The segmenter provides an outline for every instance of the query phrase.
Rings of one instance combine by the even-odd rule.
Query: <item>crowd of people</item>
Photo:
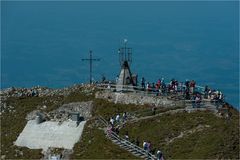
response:
[[[195,88],[196,86],[196,82],[193,80],[190,81],[188,80],[187,79],[185,83],[179,81],[175,79],[170,79],[172,80],[168,83],[165,83],[164,78],[159,79],[154,83],[146,82],[145,78],[143,77],[142,76],[141,83],[141,89],[144,91],[152,92],[156,92],[156,95],[164,95],[167,93],[190,93],[188,94],[194,93]]]
[[[184,82],[179,82],[179,81],[175,79],[171,79],[170,83],[165,83],[164,78],[159,79],[154,83],[146,82],[146,80],[143,76],[141,80],[141,85],[140,87],[142,91],[145,91],[153,93],[157,95],[157,96],[162,95],[172,94],[176,94],[178,93],[183,95],[186,100],[192,100],[194,104],[194,108],[195,106],[199,107],[201,102],[203,99],[207,99],[214,103],[223,103],[224,101],[224,97],[223,93],[219,90],[211,89],[207,86],[205,86],[205,89],[201,88],[199,89],[196,85],[196,81],[194,80],[187,80]]]
[[[191,100],[193,103],[193,107],[199,107],[203,99],[205,99],[209,100],[213,103],[218,104],[216,105],[223,103],[224,101],[224,97],[223,93],[219,90],[212,89],[207,86],[203,87],[197,86],[195,80],[188,80],[187,78],[185,82],[176,80],[177,79],[172,78],[169,83],[166,83],[164,78],[160,78],[155,82],[151,82],[147,81],[143,76],[140,81],[140,86],[135,86],[135,89],[144,91],[148,93],[149,94],[154,94],[157,96],[163,96],[175,94],[183,95],[185,100]],[[111,84],[109,81],[108,84],[107,88],[111,89]],[[116,83],[117,82],[119,78],[117,75],[116,79]],[[104,76],[102,82],[106,81],[105,80],[105,77]]]
[[[120,127],[121,123],[124,126],[125,123],[129,117],[128,116],[127,112],[123,112],[122,114],[118,113],[115,115],[109,118],[109,126],[107,130],[107,133],[109,136],[112,135],[113,132],[119,135]],[[150,141],[145,141],[144,139],[142,147],[146,152],[146,153],[149,157],[150,153],[153,155],[156,155],[157,159],[158,160],[163,160],[163,153],[159,150],[158,149],[156,153],[156,148],[152,148],[152,145]],[[137,139],[131,138],[130,140],[128,131],[126,131],[124,135],[124,139],[127,141],[129,141],[139,147],[141,147],[140,144],[139,137],[135,138]]]

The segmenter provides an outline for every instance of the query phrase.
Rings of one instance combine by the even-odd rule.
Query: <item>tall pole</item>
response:
[[[127,39],[124,39],[125,48],[124,49],[124,59],[127,60]]]
[[[92,62],[94,61],[98,61],[101,59],[96,59],[92,58],[92,52],[90,49],[89,54],[89,59],[82,59],[82,61],[86,61],[84,60],[89,61],[89,66],[90,70],[89,77],[89,83],[92,84]]]

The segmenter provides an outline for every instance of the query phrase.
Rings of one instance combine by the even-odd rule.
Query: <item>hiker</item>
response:
[[[107,128],[107,135],[110,136],[111,136],[113,128],[111,127],[113,126]]]
[[[141,82],[142,89],[145,90],[145,81],[144,77],[142,77]]]
[[[209,90],[208,86],[206,84],[204,91],[204,98],[207,99],[208,98],[208,94]]]
[[[147,145],[147,149],[149,153],[151,150],[151,146],[152,148],[151,143],[152,142],[148,142]]]
[[[185,82],[186,89],[189,89],[189,80],[187,78]]]
[[[190,83],[190,93],[193,94],[195,90],[195,87],[196,83],[193,79]]]
[[[190,98],[189,88],[186,88],[185,93],[185,99],[189,100]]]
[[[115,132],[118,136],[119,133],[119,130],[120,126],[118,124],[117,127],[115,128]]]
[[[163,155],[161,151],[159,149],[157,152],[157,160],[163,160]]]
[[[196,107],[199,108],[200,106],[201,101],[201,97],[200,94],[197,94],[195,98]]]
[[[156,84],[155,87],[156,96],[158,96],[160,91],[160,85]]]
[[[127,118],[127,113],[125,111],[123,114],[123,122],[125,122]]]
[[[143,148],[146,152],[148,145],[146,141],[143,141]]]
[[[161,80],[159,78],[156,84],[158,88],[159,89],[161,85]]]
[[[161,89],[162,87],[162,92],[165,96],[166,90],[166,84],[164,82],[160,82],[162,83]]]
[[[113,116],[110,120],[110,124],[113,125],[114,125],[114,118]]]
[[[120,121],[120,115],[118,114],[117,113],[116,117],[115,121],[116,119],[116,123],[119,123]]]
[[[179,82],[179,90],[182,95],[183,92],[183,82]]]
[[[196,95],[194,94],[191,99],[192,101],[192,108],[195,108],[196,104],[196,100],[195,102],[196,98]]]
[[[224,96],[222,92],[220,90],[219,92],[218,101],[220,104],[224,102]]]

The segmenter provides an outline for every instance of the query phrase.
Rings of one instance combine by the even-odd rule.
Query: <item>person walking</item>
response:
[[[114,117],[111,117],[110,122],[111,125],[114,126]]]
[[[116,123],[119,123],[120,121],[120,115],[118,113],[116,116]]]
[[[148,147],[148,145],[146,141],[143,141],[143,149],[146,151]]]
[[[163,160],[163,155],[161,151],[159,149],[157,152],[157,160]]]

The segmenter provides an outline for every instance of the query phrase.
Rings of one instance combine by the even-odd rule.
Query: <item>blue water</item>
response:
[[[106,2],[43,2],[16,2],[9,2],[1,2],[1,17],[2,21],[1,44],[1,88],[11,87],[9,86],[28,87],[37,85],[53,87],[61,87],[79,83],[88,82],[89,74],[88,63],[80,60],[88,57],[88,52],[91,48],[95,58],[101,58],[101,61],[93,63],[94,79],[99,80],[103,74],[110,79],[114,79],[119,72],[119,64],[117,50],[124,38],[128,38],[128,45],[133,48],[133,56],[132,71],[139,74],[139,78],[143,76],[149,81],[154,81],[163,76],[167,80],[174,78],[182,81],[194,79],[200,85],[208,85],[213,88],[222,90],[226,96],[226,100],[235,106],[239,107],[239,28],[238,1],[197,2],[191,1],[173,2]]]

